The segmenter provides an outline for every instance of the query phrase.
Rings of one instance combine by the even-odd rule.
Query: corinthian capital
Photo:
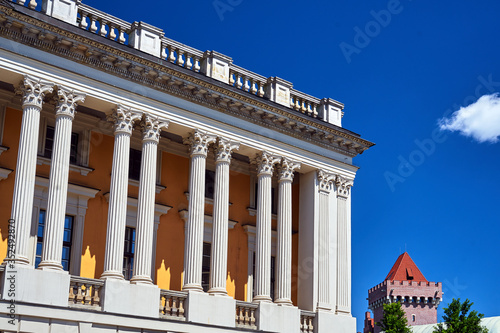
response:
[[[280,161],[280,156],[274,155],[269,152],[265,151],[262,152],[257,154],[255,161],[257,165],[257,169],[258,175],[264,174],[271,175],[273,174],[274,166],[274,165]]]
[[[293,181],[294,173],[295,169],[300,169],[301,164],[300,163],[287,158],[283,158],[280,165],[278,167],[279,179],[280,183],[282,181]]]
[[[141,119],[141,114],[137,112],[131,110],[131,108],[119,105],[117,107],[109,118],[114,122],[114,134],[121,133],[125,133],[131,135],[132,133],[134,122]]]
[[[319,184],[319,191],[322,192],[330,193],[331,189],[332,189],[332,185],[335,180],[335,175],[324,171],[322,170],[318,170],[317,172],[317,176]]]
[[[158,143],[160,135],[162,129],[167,129],[169,124],[169,120],[162,120],[157,117],[145,114],[141,122],[142,136],[143,141],[152,141]]]
[[[64,87],[59,86],[58,92],[58,101],[56,111],[56,116],[66,116],[74,118],[75,112],[76,107],[79,102],[84,102],[86,95],[82,93],[71,90]]]
[[[30,106],[37,107],[41,109],[43,104],[43,100],[46,93],[51,93],[53,90],[54,83],[46,81],[41,79],[28,76],[25,76],[19,87],[17,91],[18,93],[22,94],[23,103],[23,107]]]
[[[216,136],[205,132],[200,130],[196,130],[191,133],[189,137],[183,142],[190,145],[190,156],[200,155],[206,157],[208,152],[208,148],[210,144],[216,141]]]
[[[230,163],[232,151],[235,150],[239,149],[240,143],[238,142],[232,141],[226,138],[222,137],[218,137],[215,149],[216,155],[216,163],[221,162]]]
[[[337,194],[338,196],[347,198],[350,194],[350,190],[353,184],[353,181],[340,176],[336,176],[335,183],[337,190]]]

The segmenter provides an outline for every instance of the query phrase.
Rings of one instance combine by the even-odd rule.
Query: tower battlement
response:
[[[384,281],[373,287],[368,290],[368,302],[369,308],[374,314],[373,319],[374,323],[380,322],[383,317],[383,304],[390,303],[400,302],[405,312],[410,325],[415,325],[432,324],[437,322],[437,308],[442,299],[442,282],[428,282],[419,269],[406,252],[400,255]],[[376,333],[380,332],[380,328],[375,324],[369,328],[365,327],[365,333],[372,332]]]

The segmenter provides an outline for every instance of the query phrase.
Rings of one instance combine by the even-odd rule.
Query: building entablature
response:
[[[214,52],[201,52],[162,37],[162,44],[172,50],[166,57],[159,60],[156,56],[145,54],[132,47],[121,43],[117,35],[113,41],[111,31],[106,37],[83,29],[82,20],[79,27],[71,26],[42,14],[8,2],[2,2],[0,19],[1,23],[0,36],[22,44],[33,45],[34,38],[39,49],[65,59],[96,68],[99,73],[106,72],[115,78],[106,82],[107,89],[98,89],[94,84],[90,87],[83,80],[79,80],[85,87],[74,87],[86,90],[87,100],[83,105],[92,109],[92,104],[100,104],[98,110],[110,113],[116,103],[122,102],[125,95],[116,90],[110,95],[109,83],[118,88],[124,81],[114,82],[119,78],[128,80],[123,88],[130,91],[130,107],[144,107],[151,113],[165,116],[166,112],[176,113],[177,106],[186,107],[186,100],[194,104],[190,106],[190,111],[198,112],[205,119],[204,109],[220,111],[219,118],[227,123],[250,123],[260,128],[260,134],[268,137],[277,132],[293,140],[300,140],[351,158],[372,146],[371,142],[361,139],[358,135],[333,124],[320,114],[330,115],[328,108],[335,109],[341,112],[343,105],[331,99],[320,100],[292,89],[290,84],[278,78],[264,78],[233,65],[229,58]],[[228,65],[228,82],[222,82],[204,67],[209,60],[216,64],[226,61]],[[102,17],[102,21],[117,29],[132,32],[131,28],[123,28],[124,22],[98,11],[91,17]],[[283,97],[283,91],[289,92],[291,104],[280,103],[279,96]],[[90,7],[80,4],[80,15],[91,12]],[[55,70],[53,81],[66,81]],[[172,61],[173,50],[184,57]],[[130,81],[140,85],[130,90]],[[102,108],[103,100],[109,104],[107,110]],[[79,68],[72,63],[72,70],[77,72]],[[57,61],[58,67],[64,67],[64,62]],[[91,73],[86,66],[85,72],[90,77]],[[270,95],[265,91],[273,91],[275,98]],[[64,78],[72,80],[67,72]],[[193,119],[188,116],[187,122],[192,123]],[[166,92],[170,97],[165,101]],[[223,72],[214,69],[218,74]],[[175,123],[178,119],[170,119]]]

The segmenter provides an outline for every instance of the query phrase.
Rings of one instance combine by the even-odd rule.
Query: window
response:
[[[412,316],[412,322],[415,322],[416,320],[416,316],[414,313]]]
[[[275,257],[271,255],[271,272],[270,291],[271,295],[270,296],[273,302],[274,302],[275,298]],[[253,260],[253,275],[254,279],[253,296],[255,296],[255,292],[256,288],[255,289],[256,279],[256,254],[254,251]]]
[[[205,175],[205,198],[213,199],[214,197],[214,192],[215,176],[215,172],[210,170],[206,170]]]
[[[129,166],[129,178],[135,180],[139,180],[140,178],[141,162],[142,155],[142,151],[140,150],[132,149],[131,147],[130,151]]]
[[[133,264],[135,249],[135,235],[136,233],[135,228],[127,227],[126,226],[124,245],[123,271],[124,278],[129,281],[132,277],[133,271]]]
[[[65,271],[69,271],[70,263],[72,242],[73,224],[73,216],[66,215],[64,225],[63,240],[62,259],[61,263]],[[43,246],[43,240],[44,232],[46,217],[46,210],[40,210],[38,225],[37,234],[36,256],[35,259],[35,268],[37,268],[41,262],[41,258]]]
[[[203,248],[202,269],[202,287],[205,293],[206,292],[207,292],[209,288],[210,269],[211,253],[211,243],[204,242],[203,244]]]
[[[53,126],[47,126],[45,140],[44,157],[51,158],[53,149],[55,130]],[[78,141],[79,135],[76,133],[71,133],[71,137],[70,160],[70,164],[77,164],[78,150]]]

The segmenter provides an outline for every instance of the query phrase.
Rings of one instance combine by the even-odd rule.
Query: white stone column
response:
[[[130,137],[132,133],[134,122],[142,117],[139,113],[131,111],[129,108],[119,105],[110,118],[114,121],[114,136],[115,134],[113,157],[109,203],[105,254],[104,271],[100,279],[116,279],[123,280],[123,259],[126,221],[129,164],[130,146]]]
[[[279,181],[278,208],[277,217],[278,221],[277,250],[276,262],[277,270],[277,283],[275,303],[289,306],[293,305],[291,298],[291,286],[292,246],[292,186],[294,170],[299,168],[300,164],[284,157],[281,163],[278,167]]]
[[[214,191],[213,222],[212,244],[211,251],[211,264],[209,286],[209,293],[216,295],[227,295],[226,285],[227,273],[228,225],[229,193],[229,170],[232,151],[239,148],[239,143],[230,140],[225,138],[219,137],[215,148],[216,156],[216,165]]]
[[[19,144],[17,163],[15,173],[15,181],[11,214],[11,219],[15,220],[16,232],[16,263],[33,266],[29,259],[29,241],[32,217],[36,167],[37,152],[40,120],[40,114],[45,94],[53,91],[53,83],[47,82],[37,78],[26,76],[20,86],[20,91],[22,94],[22,103],[23,113]]]
[[[51,161],[48,194],[48,201],[41,260],[38,268],[45,269],[63,270],[62,263],[61,265],[64,234],[64,228],[66,208],[71,145],[72,123],[76,112],[75,110],[77,103],[85,101],[85,95],[81,93],[70,90],[63,87],[58,87],[58,94],[59,99],[56,109],[56,119],[54,139]]]
[[[206,160],[209,144],[214,142],[216,138],[215,136],[196,129],[187,141],[191,146],[190,153],[191,161],[190,170],[189,193],[188,219],[186,229],[184,259],[184,281],[183,290],[203,292],[201,284],[202,280],[203,231],[204,221],[205,177]]]
[[[338,230],[337,235],[337,244],[338,248],[337,253],[337,313],[347,314],[351,314],[351,228],[350,205],[350,192],[352,184],[352,180],[346,179],[338,175],[335,180],[337,196],[337,226]]]
[[[319,198],[318,202],[319,206],[319,242],[318,265],[318,275],[319,279],[318,288],[318,302],[317,309],[320,311],[331,311],[332,309],[330,289],[333,287],[330,282],[330,230],[329,197],[335,177],[334,175],[320,170],[317,173],[318,182]]]
[[[271,302],[270,280],[271,276],[271,221],[272,209],[271,184],[274,165],[280,161],[280,158],[268,152],[262,152],[257,156],[258,184],[257,204],[256,239],[256,252],[255,285],[255,296],[253,299],[254,302]]]
[[[156,168],[157,160],[157,149],[161,130],[168,127],[169,122],[160,120],[156,117],[145,115],[141,123],[142,131],[142,150],[139,191],[137,214],[137,220],[135,248],[132,283],[136,283],[153,284],[150,276],[152,260],[155,205]]]

